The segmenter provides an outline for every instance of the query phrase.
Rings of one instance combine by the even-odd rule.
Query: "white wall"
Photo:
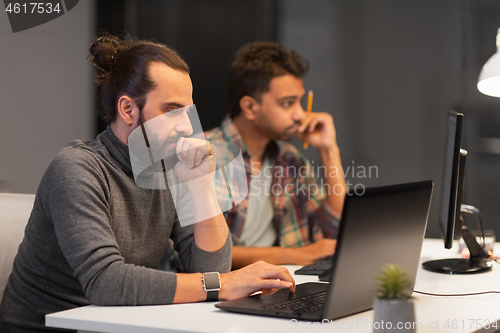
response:
[[[93,32],[94,22],[94,1],[85,0],[78,3],[76,7],[61,17],[37,27],[22,32],[12,33],[4,7],[0,4],[0,74],[0,189],[7,189],[16,192],[34,193],[45,170],[60,148],[72,139],[92,139],[94,135],[94,104],[93,66],[86,59]]]

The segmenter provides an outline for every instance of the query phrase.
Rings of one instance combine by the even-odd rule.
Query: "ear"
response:
[[[117,118],[119,118],[126,124],[130,126],[137,122],[139,118],[139,109],[132,98],[125,95],[119,98],[118,105],[118,111]]]
[[[241,98],[239,103],[241,111],[241,114],[250,120],[254,120],[256,117],[257,113],[260,109],[260,106],[258,102],[252,97],[247,95]]]

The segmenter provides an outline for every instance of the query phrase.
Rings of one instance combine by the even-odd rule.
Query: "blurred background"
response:
[[[483,63],[496,52],[495,39],[500,23],[500,0],[261,0],[245,1],[167,0],[155,1],[121,0],[89,1],[85,0],[64,15],[43,25],[13,34],[5,11],[0,11],[0,191],[34,193],[45,170],[60,148],[73,139],[92,140],[104,127],[97,117],[98,107],[93,65],[86,61],[92,37],[104,30],[116,34],[128,33],[141,38],[151,38],[174,47],[185,58],[191,69],[195,101],[203,128],[207,130],[218,125],[226,112],[226,78],[233,55],[244,43],[257,40],[276,41],[298,52],[310,61],[310,72],[304,80],[306,90],[314,90],[314,111],[324,111],[333,114],[344,167],[350,167],[347,177],[350,183],[371,186],[432,179],[436,183],[426,236],[440,237],[437,216],[439,204],[447,110],[455,110],[465,113],[462,147],[468,150],[464,203],[475,205],[482,211],[486,227],[500,233],[500,99],[483,95],[475,88]],[[304,152],[316,166],[321,163],[317,153],[311,148]],[[371,174],[357,172],[371,167]],[[293,141],[301,149],[302,143]]]

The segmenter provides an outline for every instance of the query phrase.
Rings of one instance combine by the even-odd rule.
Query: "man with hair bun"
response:
[[[340,217],[342,211],[346,186],[342,171],[340,153],[336,140],[336,134],[332,116],[324,112],[306,113],[300,103],[305,95],[302,79],[308,69],[308,63],[297,53],[272,42],[254,42],[245,45],[238,50],[229,72],[228,88],[229,113],[224,119],[221,126],[205,133],[206,139],[212,142],[232,142],[241,148],[249,181],[249,196],[225,215],[233,237],[233,268],[243,267],[262,259],[274,264],[296,264],[305,265],[333,254],[335,249]],[[317,182],[307,160],[293,145],[285,141],[294,135],[319,151],[326,172],[324,192]],[[231,160],[232,156],[225,158]]]
[[[192,104],[192,85],[187,64],[175,51],[162,44],[130,38],[121,39],[110,35],[95,39],[90,48],[92,60],[97,68],[96,80],[100,89],[103,119],[109,122],[107,129],[90,142],[73,141],[63,148],[51,163],[40,182],[32,212],[26,228],[0,308],[0,332],[38,332],[61,331],[44,326],[46,314],[90,304],[103,305],[144,305],[195,302],[209,300],[239,298],[263,289],[284,288],[294,291],[294,281],[287,269],[261,262],[230,273],[232,246],[227,224],[217,202],[213,180],[203,176],[188,183],[185,189],[191,194],[193,217],[210,211],[212,217],[183,227],[179,224],[170,191],[145,189],[135,184],[128,148],[129,134],[141,124],[164,114],[170,121],[167,128],[170,137],[180,137],[174,148],[179,161],[173,170],[179,177],[199,173],[211,173],[213,155],[203,139],[186,138],[194,131],[185,113],[174,111]],[[187,273],[157,270],[170,238],[173,242]],[[219,294],[206,281],[216,279],[220,272]]]

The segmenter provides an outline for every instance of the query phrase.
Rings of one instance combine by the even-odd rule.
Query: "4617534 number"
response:
[[[41,3],[33,3],[9,3],[6,7],[6,11],[10,14],[14,13],[15,14],[30,14],[28,13],[35,14],[50,14],[54,12],[59,13],[61,12],[60,3],[56,3],[54,7],[50,2],[45,3],[39,2]]]

